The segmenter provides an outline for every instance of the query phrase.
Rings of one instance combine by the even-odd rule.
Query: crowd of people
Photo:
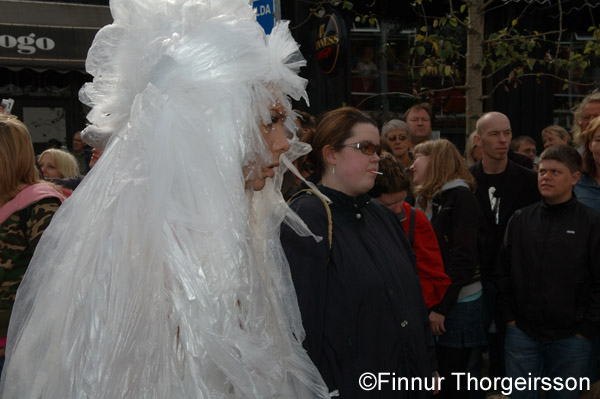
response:
[[[481,115],[462,153],[447,139],[432,139],[432,109],[426,102],[413,105],[403,116],[379,125],[353,106],[330,110],[317,118],[292,108],[289,99],[306,98],[305,81],[296,74],[303,63],[285,23],[266,36],[245,0],[163,9],[161,0],[135,0],[114,5],[115,22],[98,33],[87,62],[95,81],[83,88],[82,97],[91,107],[89,128],[73,135],[72,152],[51,148],[36,156],[27,127],[13,115],[0,114],[0,335],[7,354],[0,382],[1,398],[267,398],[483,398],[491,391],[519,398],[575,399],[590,386],[569,387],[567,379],[588,379],[590,384],[599,379],[600,339],[600,92],[590,93],[575,109],[572,136],[562,126],[547,126],[538,137],[514,136],[508,116],[494,110]],[[470,386],[471,379],[529,380],[525,388]],[[545,148],[537,157],[537,141]]]

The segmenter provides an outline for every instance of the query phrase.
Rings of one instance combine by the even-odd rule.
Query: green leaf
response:
[[[360,16],[356,16],[355,18],[355,22],[360,22],[361,21],[361,17]]]
[[[350,1],[344,1],[343,4],[342,9],[352,10],[353,8],[353,3]]]
[[[417,54],[420,55],[424,55],[425,53],[425,48],[423,46],[419,46],[418,48],[417,46]]]
[[[565,83],[562,88],[563,90],[567,90],[569,88],[569,84],[567,83]]]
[[[464,3],[462,6],[461,4],[460,11],[462,13],[464,13],[467,7],[466,3],[465,5]]]
[[[444,73],[446,76],[450,76],[452,72],[452,70],[451,66],[447,65],[446,65],[444,69]]]
[[[420,31],[423,32],[427,32],[427,27],[425,26],[421,26]]]
[[[526,61],[526,63],[530,70],[533,70],[535,64],[535,60],[530,58],[529,57]]]
[[[454,27],[457,27],[458,26],[458,22],[457,22],[456,18],[450,18],[449,20],[449,24]]]
[[[439,20],[437,19],[436,18],[433,22],[433,24],[432,24],[434,28],[437,28],[439,24]]]
[[[518,19],[513,19],[511,23],[513,27],[514,26],[517,25],[518,21]]]

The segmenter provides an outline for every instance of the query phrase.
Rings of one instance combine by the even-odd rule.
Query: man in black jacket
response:
[[[495,317],[495,288],[491,281],[491,277],[508,221],[515,211],[538,201],[540,197],[537,188],[537,174],[531,170],[524,168],[509,159],[509,150],[512,137],[511,125],[507,116],[499,112],[490,112],[485,114],[477,121],[475,143],[482,148],[482,160],[469,169],[476,179],[476,188],[475,195],[479,203],[483,216],[479,223],[478,250],[480,256],[484,303],[484,327],[488,330]],[[488,335],[490,366],[490,375],[504,377],[505,371],[503,355],[504,329],[501,324],[494,333]],[[480,365],[473,367],[474,374],[479,369]],[[475,395],[476,398],[484,395]]]
[[[505,355],[507,375],[512,378],[522,377],[533,382],[539,377],[550,378],[540,380],[526,390],[512,392],[511,399],[538,398],[537,389],[549,390],[545,398],[577,398],[580,386],[564,384],[568,378],[579,380],[584,376],[591,349],[591,341],[600,330],[600,214],[577,201],[572,190],[580,176],[581,158],[576,150],[567,146],[554,146],[545,150],[539,158],[538,188],[544,200],[516,212],[509,222],[495,275],[498,292],[497,300],[500,318],[506,325]]]

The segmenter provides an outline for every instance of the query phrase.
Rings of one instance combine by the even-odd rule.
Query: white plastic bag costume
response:
[[[296,74],[302,62],[286,24],[280,24],[266,37],[246,0],[111,0],[114,23],[98,32],[88,56],[87,68],[95,80],[82,89],[81,100],[92,106],[87,140],[107,141],[105,153],[70,199],[63,204],[41,240],[18,294],[10,326],[6,360],[0,393],[3,399],[240,398],[303,398],[328,397],[327,388],[300,344],[303,332],[288,267],[278,239],[280,222],[291,214],[277,189],[283,170],[259,193],[244,189],[245,174],[260,173],[247,166],[260,165],[270,156],[259,131],[259,122],[268,120],[270,105],[277,101],[291,114],[286,96],[303,97],[305,81]]]

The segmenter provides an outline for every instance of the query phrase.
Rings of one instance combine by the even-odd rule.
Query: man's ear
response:
[[[338,153],[334,148],[334,147],[330,145],[326,145],[322,150],[323,159],[324,159],[326,165],[330,165],[335,166],[337,162],[337,159]]]
[[[571,181],[572,186],[575,186],[580,178],[581,174],[581,172],[580,171],[576,171],[571,174],[572,178],[572,183]]]
[[[474,144],[480,147],[481,147],[481,138],[478,134],[474,134],[476,135],[473,135],[473,140]]]

